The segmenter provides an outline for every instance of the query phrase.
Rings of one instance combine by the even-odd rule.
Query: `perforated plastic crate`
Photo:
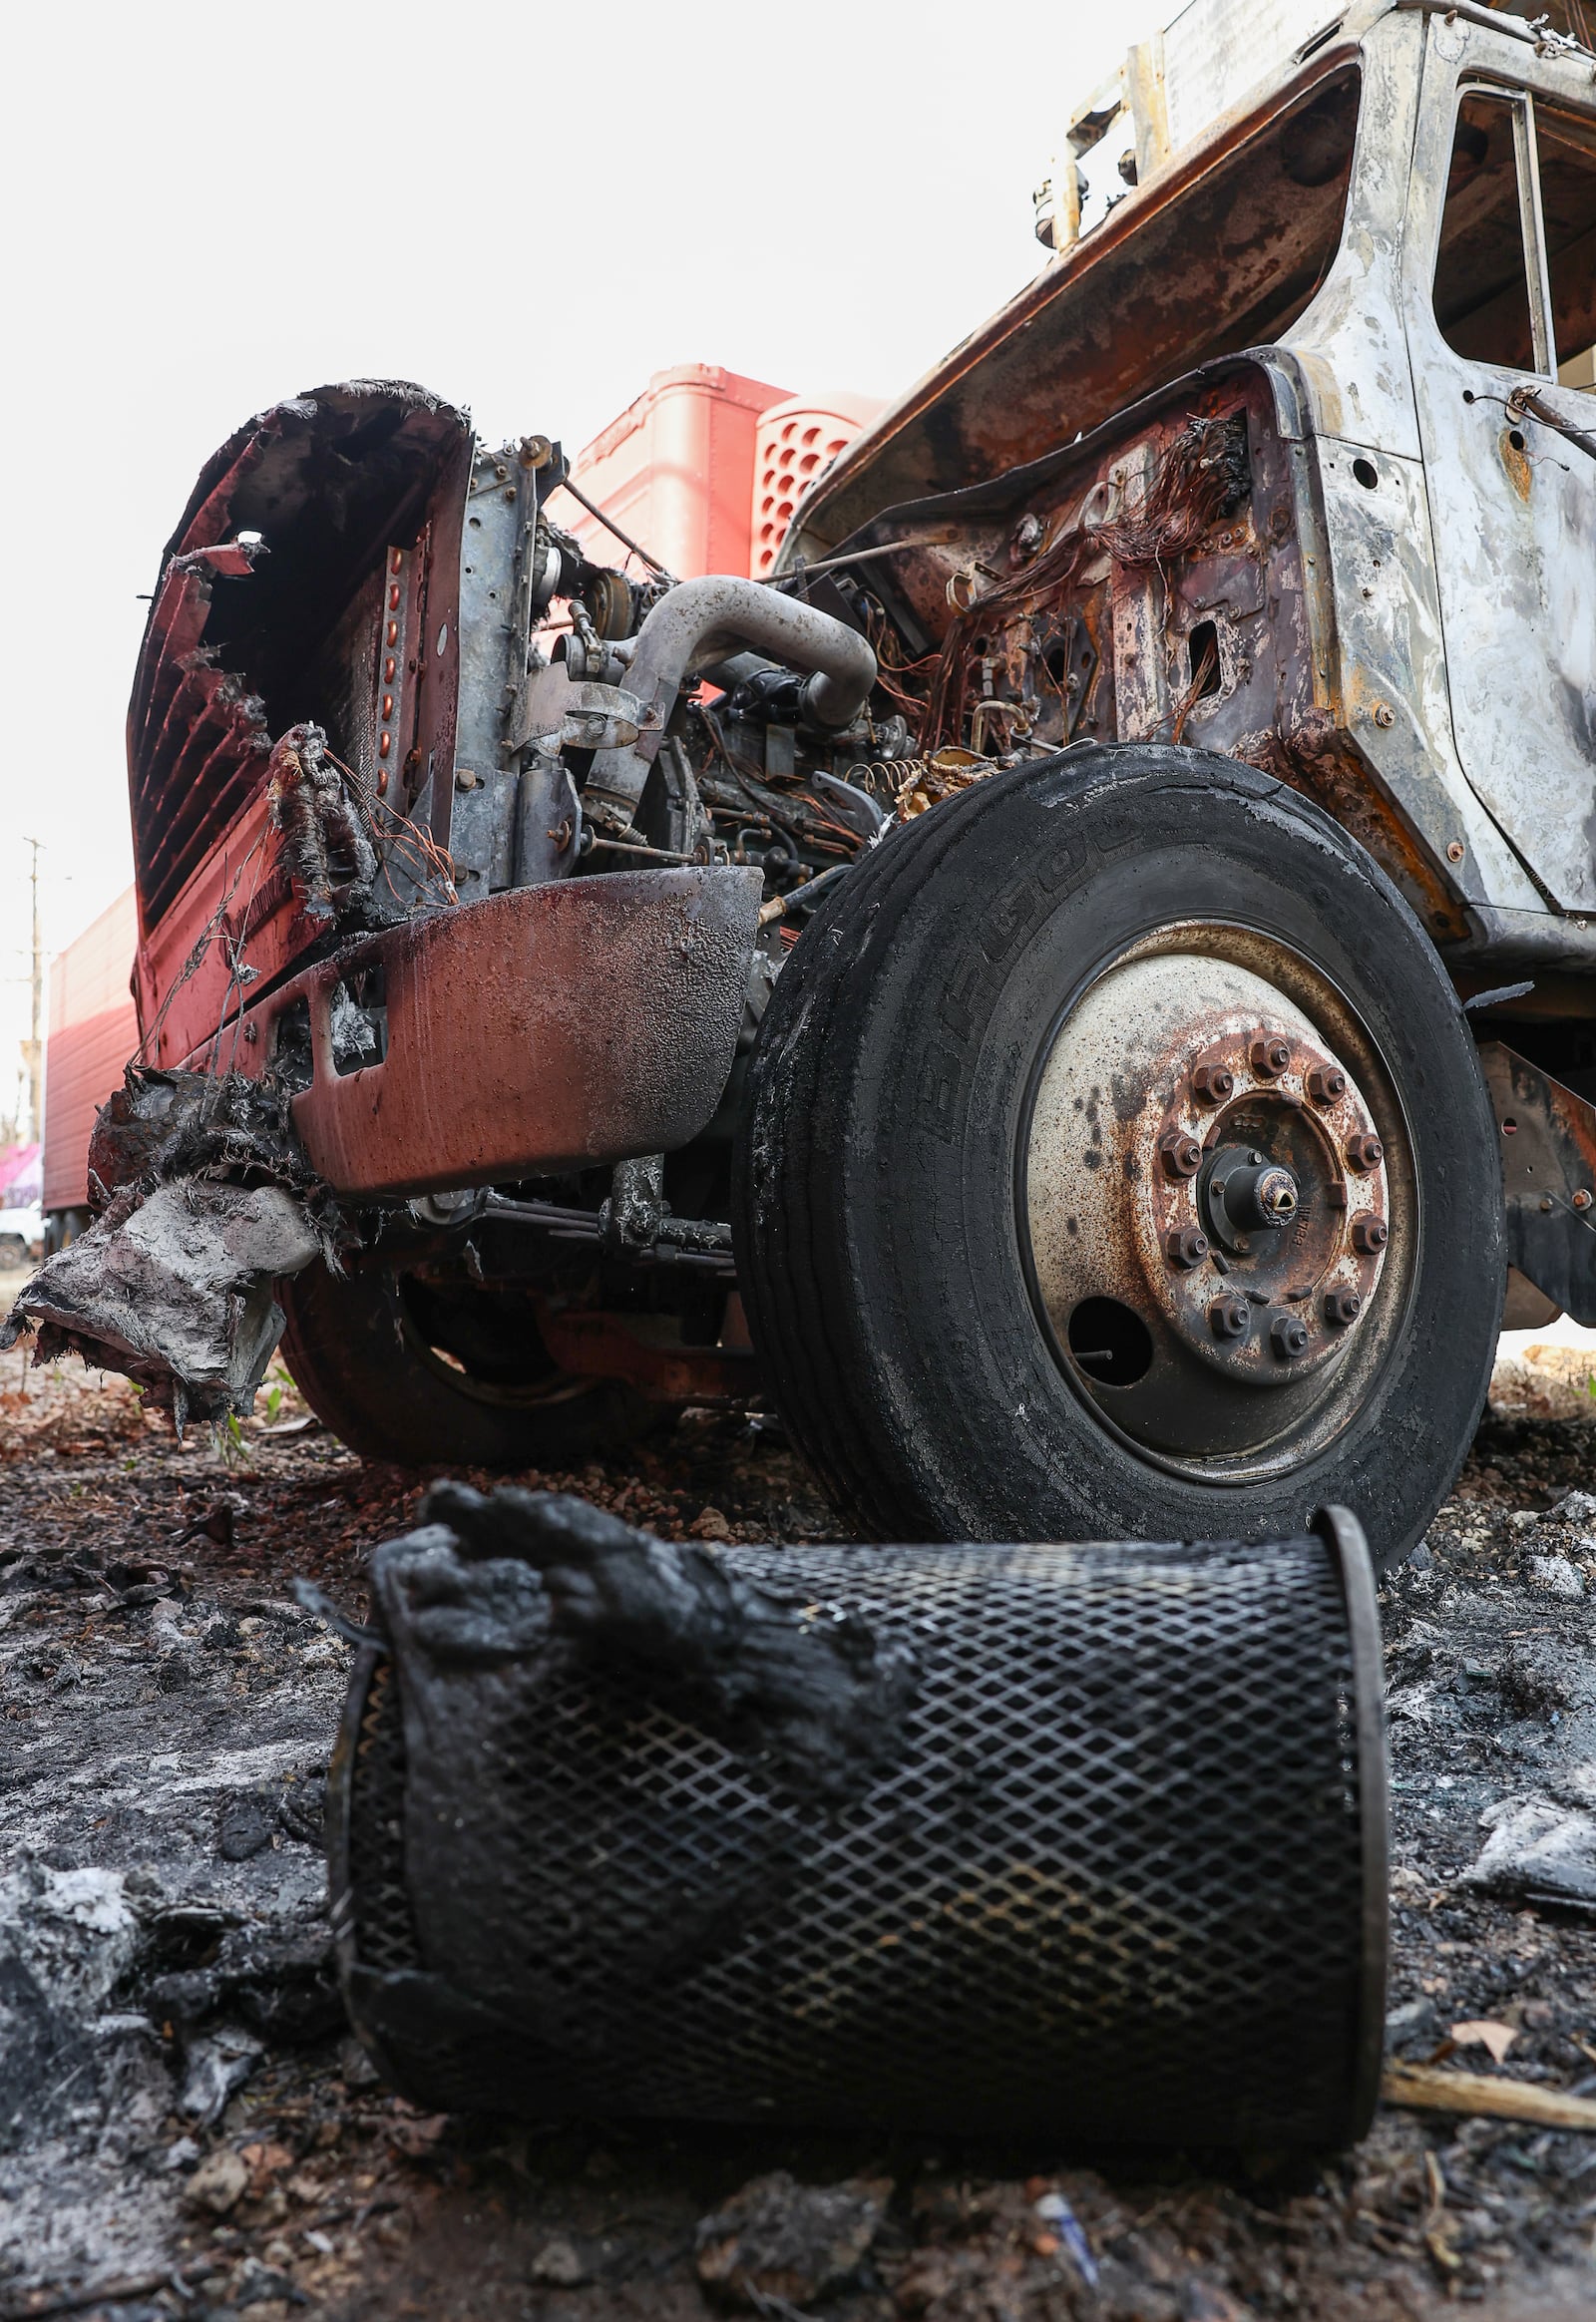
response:
[[[757,579],[769,574],[802,496],[882,407],[877,401],[848,394],[821,397],[798,396],[771,406],[760,415],[755,444],[755,474],[752,519],[751,576]]]

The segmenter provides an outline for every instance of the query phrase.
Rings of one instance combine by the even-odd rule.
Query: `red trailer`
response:
[[[139,1031],[130,981],[137,945],[137,901],[131,887],[56,957],[51,967],[46,1069],[43,1193],[47,1249],[60,1248],[88,1223],[87,1152],[96,1113],[122,1080],[125,1063],[138,1047]]]

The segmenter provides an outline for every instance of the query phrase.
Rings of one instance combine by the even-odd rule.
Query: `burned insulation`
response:
[[[75,1352],[92,1365],[130,1375],[154,1405],[171,1410],[180,1434],[188,1416],[216,1420],[247,1411],[284,1325],[271,1285],[319,1258],[335,1264],[340,1221],[332,1196],[308,1168],[290,1125],[287,1093],[272,1079],[129,1067],[124,1083],[99,1114],[90,1147],[90,1186],[99,1214],[87,1231],[43,1263],[0,1329],[0,1349],[33,1331],[35,1363]]]
[[[1333,1510],[1318,1536],[1263,1544],[736,1548],[666,1545],[566,1497],[436,1487],[418,1529],[375,1553],[372,1631],[361,1643],[330,1786],[331,1899],[350,2014],[386,2074],[426,2107],[549,2118],[589,2114],[1079,2132],[1117,2140],[1312,2145],[1361,2134],[1374,2107],[1384,1990],[1386,1790],[1377,1616],[1367,1547],[1353,1520]]]
[[[379,868],[360,799],[349,771],[330,751],[324,730],[308,721],[289,728],[272,747],[268,763],[268,787],[273,819],[282,836],[282,858],[307,917],[330,921],[336,916],[339,890],[371,891]]]

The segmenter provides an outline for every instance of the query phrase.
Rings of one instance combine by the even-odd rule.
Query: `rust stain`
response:
[[[248,1012],[263,1036],[239,1047],[249,1077],[283,1061],[283,1046],[307,1011],[313,1074],[293,1100],[294,1124],[315,1171],[342,1194],[423,1194],[678,1148],[703,1127],[719,1098],[735,1049],[762,882],[753,869],[628,873],[514,891],[416,921],[350,946],[282,985]],[[361,1070],[338,1069],[331,1011],[341,989],[382,969],[387,1053]]]
[[[1530,500],[1532,488],[1532,473],[1522,430],[1505,426],[1500,433],[1499,446],[1503,466],[1515,492],[1525,504]]]
[[[745,1404],[761,1390],[761,1373],[750,1349],[691,1347],[649,1332],[647,1318],[627,1319],[605,1311],[559,1307],[544,1299],[538,1302],[538,1329],[551,1357],[568,1376],[620,1378],[649,1400],[670,1403]]]

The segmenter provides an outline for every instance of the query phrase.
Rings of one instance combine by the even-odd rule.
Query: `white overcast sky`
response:
[[[25,1010],[27,836],[42,839],[47,947],[68,941],[130,881],[123,727],[131,671],[161,551],[204,458],[248,415],[284,395],[352,375],[408,376],[471,408],[487,436],[542,429],[579,448],[667,364],[705,360],[788,387],[894,395],[1035,272],[1030,198],[1069,112],[1174,0],[975,0],[975,5],[611,0],[594,7],[459,0],[445,9],[341,0],[300,7],[173,0],[68,6],[6,11],[0,182],[4,192],[3,556],[4,744],[0,756],[0,1102],[10,1090]]]

